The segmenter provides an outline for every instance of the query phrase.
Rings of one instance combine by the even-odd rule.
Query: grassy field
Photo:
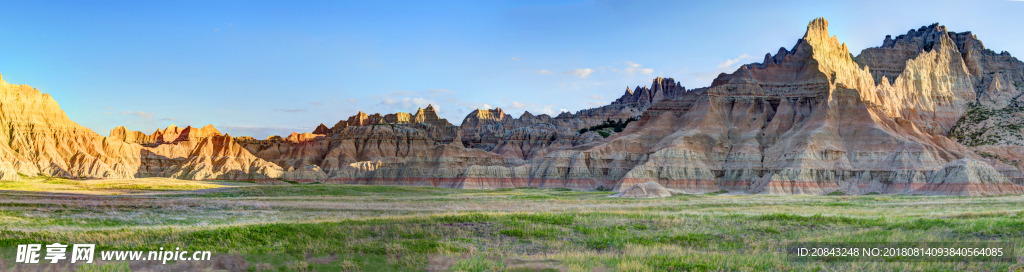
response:
[[[187,191],[248,186],[255,185],[251,183],[226,181],[197,181],[163,178],[123,179],[95,180],[75,179],[44,177],[25,177],[19,181],[0,181],[0,191],[10,191],[77,194],[92,195],[115,195],[160,192],[165,193],[169,191]]]
[[[769,271],[1021,271],[1024,236],[1024,196],[954,197],[892,195],[836,196],[781,196],[716,194],[675,196],[661,199],[624,199],[607,197],[611,192],[545,189],[456,190],[435,188],[314,184],[308,185],[260,185],[245,183],[144,179],[143,185],[126,189],[110,181],[78,181],[62,193],[40,193],[52,183],[23,180],[27,190],[14,190],[15,185],[3,184],[0,200],[0,266],[17,270],[13,263],[14,245],[26,243],[96,243],[100,250],[153,250],[176,247],[219,252],[215,261],[198,264],[226,270],[259,271]],[[990,263],[924,262],[789,262],[783,249],[789,242],[851,242],[933,241],[938,242],[1011,242],[1016,248],[1017,262]],[[158,268],[163,264],[98,262],[78,268],[82,271],[122,271]],[[180,261],[173,265],[197,265]]]

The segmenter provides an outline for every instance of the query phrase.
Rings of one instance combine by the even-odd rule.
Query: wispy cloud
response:
[[[536,73],[540,74],[553,74],[553,72],[546,70],[541,70]]]
[[[522,60],[520,58],[516,57],[511,57],[510,59],[514,61],[517,61]]]
[[[142,119],[151,119],[154,115],[151,113],[140,111],[135,111],[127,110],[125,111],[120,112],[121,115],[126,116],[133,116]]]
[[[600,100],[604,100],[604,97],[603,97],[596,95],[591,95],[587,98],[591,99]]]
[[[542,105],[537,103],[531,103],[516,101],[511,100],[506,98],[501,100],[505,105],[500,107],[510,114],[514,116],[518,116],[515,112],[524,111],[528,111],[534,114],[546,114],[550,116],[554,116],[563,111],[567,111],[563,109],[559,110],[557,104]]]
[[[688,86],[706,86],[709,84],[722,73],[730,73],[734,72],[742,65],[757,59],[747,54],[742,54],[734,58],[718,62],[714,69],[693,71],[687,68],[672,70],[674,69],[669,69],[670,74],[683,75],[687,75],[683,77],[677,78],[677,80]]]
[[[218,130],[236,137],[239,136],[250,136],[259,139],[265,139],[271,135],[286,136],[294,132],[310,132],[314,129],[311,127],[274,127],[266,126],[268,127],[258,126],[217,126]]]
[[[316,106],[320,106],[324,105],[323,103],[319,102],[310,102],[308,103]]]
[[[122,123],[123,125],[131,127],[134,126],[140,126],[144,127],[153,126],[158,126],[157,124],[161,122],[174,121],[177,119],[170,117],[158,119],[154,119],[154,114],[149,112],[125,110],[118,113],[122,117],[117,121]],[[105,115],[109,115],[113,116],[114,115],[108,112],[104,112]]]
[[[275,109],[276,111],[292,113],[299,112],[304,112],[308,110],[303,109]]]
[[[734,59],[728,59],[720,63],[719,62],[718,68],[725,68],[732,67],[742,61],[750,60],[751,59],[755,59],[754,57],[747,54],[743,54]]]
[[[587,68],[581,68],[583,69],[578,69],[571,71],[564,72],[564,74],[571,74],[579,77],[583,79],[585,79],[589,77],[594,71],[593,69]]]
[[[639,74],[650,75],[654,73],[654,69],[648,68],[641,68],[643,65],[629,61],[624,62],[628,66],[621,71],[631,76],[635,76],[638,72]]]
[[[522,109],[528,106],[527,105],[527,104],[517,101],[509,101],[508,99],[504,99],[502,100],[508,104],[507,108],[510,109]]]

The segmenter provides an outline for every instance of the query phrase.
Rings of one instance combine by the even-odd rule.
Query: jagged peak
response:
[[[216,129],[212,124],[208,124],[208,125],[202,127],[200,130],[206,133],[209,133],[220,134],[219,130]]]
[[[632,95],[633,93],[633,91],[629,89],[631,88],[628,86],[626,86],[626,95]]]
[[[805,40],[810,38],[819,37],[829,37],[828,32],[828,22],[825,18],[821,17],[817,17],[809,22],[807,26],[807,30],[805,33],[804,38]]]
[[[464,118],[467,120],[472,118],[482,120],[500,120],[504,119],[505,115],[506,115],[501,108],[497,108],[493,109],[477,109],[472,112]]]
[[[318,125],[313,132],[313,134],[329,134],[331,131],[331,129],[326,126],[326,125],[322,123]]]

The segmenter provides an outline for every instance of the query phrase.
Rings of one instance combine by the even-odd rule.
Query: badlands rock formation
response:
[[[213,127],[170,127],[147,134],[117,127],[105,138],[71,122],[50,98],[29,87],[1,84],[0,124],[10,129],[0,147],[0,179],[19,179],[19,174],[98,178],[120,178],[160,176],[190,179],[228,179],[424,186],[456,188],[562,187],[576,189],[612,188],[629,195],[660,186],[674,192],[697,193],[720,191],[775,194],[884,193],[963,195],[1024,194],[1024,102],[1018,101],[1024,90],[1024,64],[1005,52],[996,55],[969,32],[955,33],[936,23],[895,37],[887,36],[879,47],[865,49],[854,57],[838,38],[828,33],[828,22],[820,18],[809,22],[804,36],[791,48],[766,55],[762,62],[743,65],[736,72],[719,74],[710,87],[687,89],[670,78],[655,78],[649,86],[635,87],[609,105],[554,116],[525,113],[516,118],[499,109],[480,109],[468,114],[457,127],[438,116],[432,105],[412,113],[368,114],[361,112],[330,127],[321,123],[314,131],[261,139],[223,135]],[[637,117],[620,132],[603,137],[592,131],[580,133],[607,120],[624,120]]]
[[[230,180],[267,181],[279,179],[285,171],[279,166],[256,157],[236,142],[234,137],[223,135],[211,125],[196,129],[190,126],[182,128],[172,125],[165,129],[159,130],[149,135],[119,127],[111,130],[109,139],[121,141],[131,144],[139,149],[141,163],[134,177],[166,177],[196,180]]]
[[[945,31],[930,37],[928,48],[920,52],[905,47],[923,39],[904,38],[864,52],[854,60],[844,44],[828,34],[827,21],[819,18],[809,24],[805,35],[792,49],[766,56],[764,62],[745,65],[733,74],[721,74],[696,102],[664,100],[651,106],[637,125],[638,132],[614,140],[641,146],[639,155],[648,154],[618,181],[618,190],[646,181],[657,181],[669,188],[694,193],[723,190],[779,194],[821,194],[838,190],[855,194],[871,192],[973,195],[1019,193],[1021,186],[987,176],[996,170],[988,164],[963,162],[977,156],[971,150],[944,136],[977,97],[972,88],[972,77],[953,38]],[[959,174],[954,178],[936,173],[950,170],[960,173],[987,173],[983,175]],[[872,74],[872,64],[883,68]]]
[[[666,188],[659,183],[654,181],[638,184],[637,184],[619,193],[612,195],[612,197],[641,198],[649,198],[668,197],[672,195]]]
[[[22,175],[35,176],[40,175],[73,178],[128,178],[158,176],[192,179],[274,180],[281,175],[281,168],[253,156],[234,142],[231,136],[223,136],[210,125],[201,129],[189,127],[183,129],[172,126],[149,135],[119,127],[112,130],[109,137],[104,137],[71,121],[50,96],[26,85],[9,84],[0,79],[0,126],[8,132],[0,135],[0,180],[17,180]]]
[[[103,137],[88,129],[70,120],[57,104],[51,96],[27,85],[19,85],[9,84],[0,77],[0,126],[4,131],[0,136],[0,180],[19,180],[21,175],[34,176],[38,175],[68,177],[105,178],[129,178],[134,177],[140,164],[138,146]]]

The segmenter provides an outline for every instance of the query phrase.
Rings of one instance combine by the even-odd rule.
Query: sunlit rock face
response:
[[[139,157],[138,146],[103,137],[69,119],[56,102],[49,95],[27,85],[14,85],[0,79],[0,125],[5,133],[0,133],[0,180],[20,180],[18,173],[31,176],[40,175],[75,178],[129,178],[134,177],[139,166]]]
[[[500,108],[474,110],[457,127],[439,116],[433,105],[408,113],[358,113],[329,127],[322,123],[312,131],[258,139],[225,135],[213,127],[172,126],[147,134],[118,126],[105,138],[70,121],[49,96],[24,85],[0,84],[0,125],[8,130],[0,138],[0,179],[18,179],[20,174],[94,178],[169,177],[185,179],[222,179],[420,186],[479,189],[525,187],[588,189],[607,188],[633,195],[647,194],[636,188],[653,188],[675,193],[702,193],[720,191],[755,194],[900,193],[974,196],[1024,193],[1024,102],[1018,101],[1024,89],[1024,64],[1006,53],[991,52],[970,32],[955,33],[936,23],[882,41],[882,46],[865,49],[856,57],[828,29],[828,22],[821,18],[810,21],[803,37],[791,48],[766,55],[762,62],[744,65],[734,72],[720,74],[709,87],[687,89],[671,78],[655,78],[650,85],[630,88],[610,105],[554,115],[525,113],[515,118]],[[581,131],[610,121],[633,120],[622,131]]]
[[[200,129],[189,126],[182,128],[172,125],[167,128],[158,130],[149,135],[119,127],[112,130],[108,139],[126,142],[137,148],[139,163],[134,177],[167,177],[194,180],[234,180],[257,181],[274,181],[281,177],[284,171],[280,166],[261,159],[253,155],[229,135],[223,135],[211,124]]]
[[[828,22],[818,18],[809,23],[806,34],[792,49],[766,56],[764,62],[745,65],[733,74],[721,74],[709,88],[692,90],[677,97],[653,103],[624,134],[587,150],[558,152],[547,156],[533,178],[568,186],[602,186],[612,181],[619,192],[640,183],[655,181],[670,189],[698,193],[722,190],[776,194],[821,194],[836,191],[851,193],[908,193],[970,195],[1019,193],[1021,188],[999,173],[1014,173],[1019,177],[1021,172],[977,161],[982,158],[970,149],[946,136],[981,94],[958,42],[964,35],[945,32],[944,28],[935,26],[903,36],[894,41],[889,38],[882,47],[868,49],[855,59],[837,38],[828,34]],[[872,73],[872,65],[880,66],[881,71]]]

